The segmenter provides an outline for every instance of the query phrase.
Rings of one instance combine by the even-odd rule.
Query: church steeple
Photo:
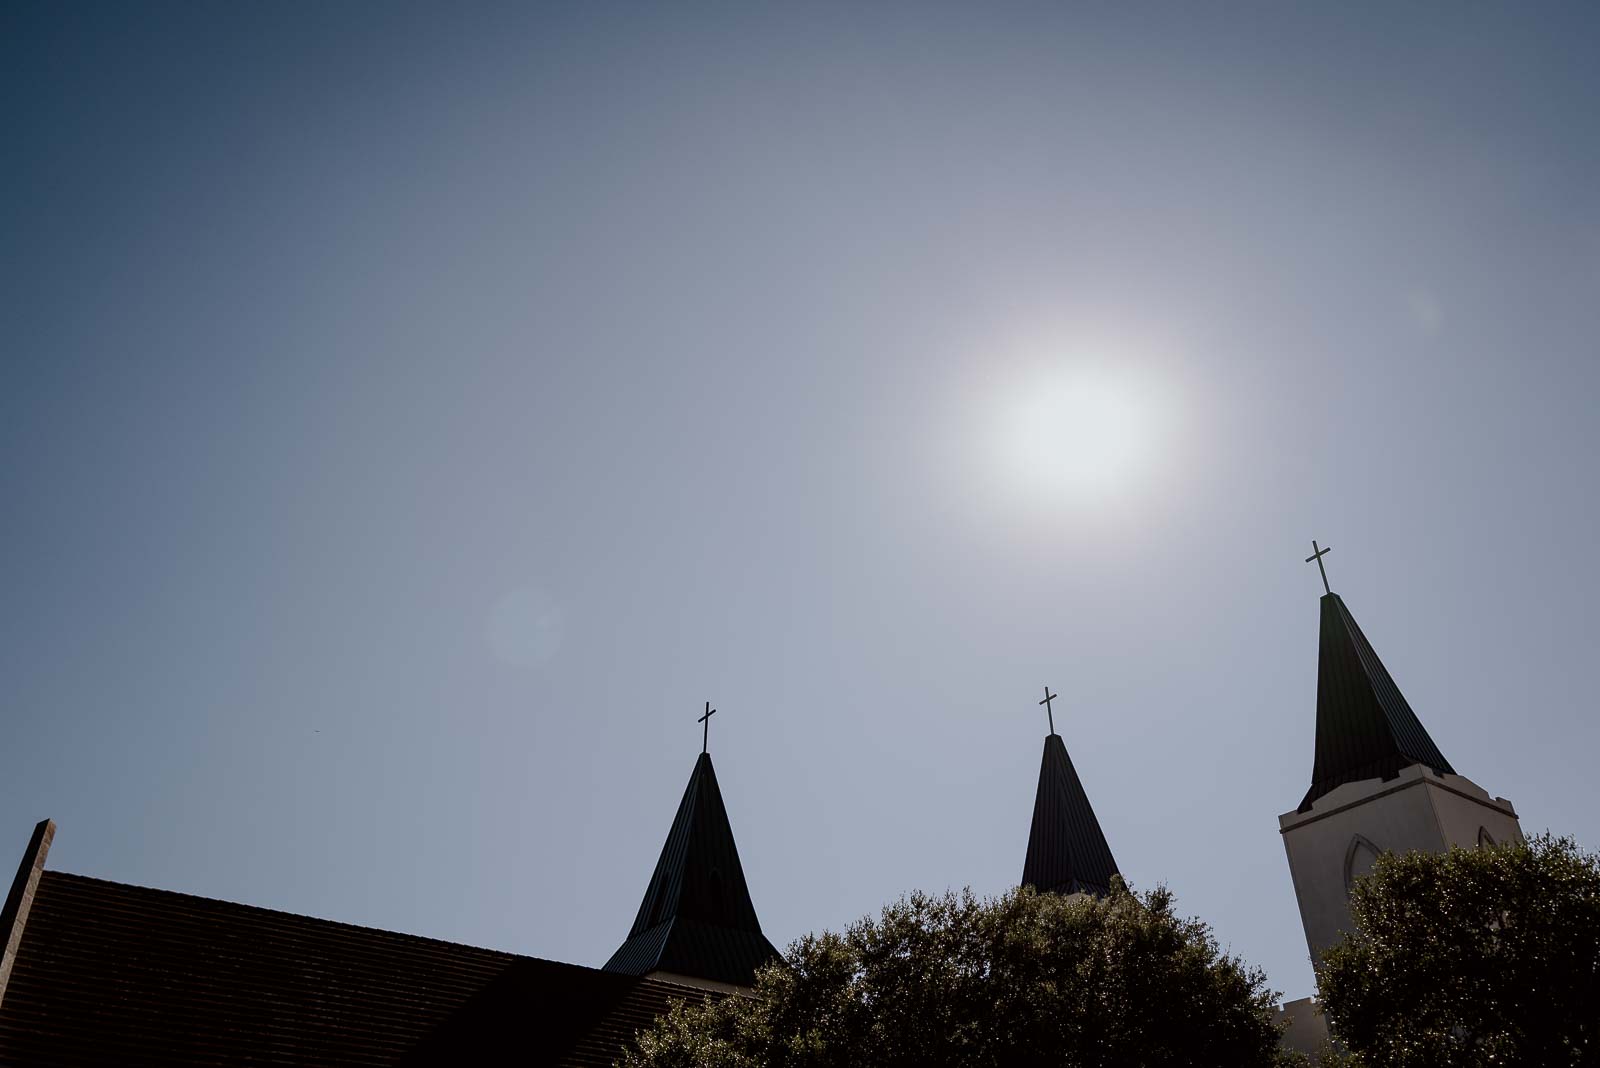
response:
[[[1348,902],[1352,887],[1385,852],[1436,852],[1523,839],[1514,805],[1455,772],[1431,739],[1338,594],[1332,592],[1323,569],[1318,673],[1315,759],[1311,786],[1297,810],[1280,815],[1279,824],[1311,957],[1314,961],[1354,927]],[[1321,564],[1329,549],[1313,542],[1313,555],[1305,562]]]
[[[1408,704],[1339,595],[1329,592],[1321,600],[1321,612],[1315,761],[1311,786],[1297,811],[1307,813],[1317,799],[1342,784],[1368,779],[1392,779],[1404,768],[1419,763],[1442,775],[1455,773]]]
[[[745,880],[727,814],[709,754],[703,751],[696,763],[629,936],[605,965],[606,970],[636,975],[663,972],[682,979],[698,979],[740,986],[753,986],[755,968],[780,955],[762,933]]]
[[[1046,687],[1044,704],[1051,715],[1051,731],[1045,742],[1029,840],[1021,883],[1041,892],[1107,894],[1117,867],[1093,810],[1060,736],[1054,732],[1050,702],[1054,697]]]

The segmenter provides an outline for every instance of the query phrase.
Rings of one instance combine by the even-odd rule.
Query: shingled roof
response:
[[[741,986],[753,986],[756,967],[780,955],[760,930],[710,756],[702,752],[694,768],[628,938],[604,966],[608,970],[639,976],[658,971]]]
[[[1107,894],[1117,869],[1107,842],[1060,736],[1052,732],[1045,740],[1032,824],[1021,883],[1041,892]]]
[[[37,864],[31,906],[23,911],[10,978],[0,989],[0,1064],[38,1066],[237,1065],[416,1066],[504,1062],[585,1066],[611,1065],[638,1032],[676,1000],[718,996],[707,990],[237,904],[41,869]]]
[[[1342,784],[1374,778],[1390,779],[1410,765],[1422,764],[1439,773],[1455,773],[1416,716],[1338,594],[1329,593],[1321,598],[1321,611],[1315,758],[1312,783],[1297,811],[1307,812],[1317,799]]]

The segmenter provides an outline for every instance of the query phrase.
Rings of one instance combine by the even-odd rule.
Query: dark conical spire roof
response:
[[[1420,763],[1439,773],[1455,773],[1409,705],[1338,594],[1328,593],[1321,600],[1321,611],[1315,764],[1312,784],[1298,810],[1308,812],[1315,800],[1342,784],[1373,778],[1393,778],[1405,767]]]
[[[1060,736],[1052,733],[1046,738],[1022,883],[1043,892],[1107,894],[1117,869],[1105,838]]]
[[[755,968],[779,955],[761,931],[742,870],[728,817],[709,755],[703,752],[697,761],[629,936],[605,965],[606,970],[638,975],[661,971],[745,986],[753,985]]]

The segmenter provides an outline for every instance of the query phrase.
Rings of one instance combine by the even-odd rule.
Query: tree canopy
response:
[[[1280,1049],[1273,998],[1262,973],[1221,951],[1204,923],[1176,915],[1172,895],[1164,889],[1137,895],[1119,883],[1107,899],[1042,895],[1025,888],[985,901],[970,894],[912,895],[838,933],[808,936],[793,944],[784,960],[760,971],[753,994],[706,1005],[679,1005],[643,1034],[625,1063],[632,1068],[825,1068],[862,1065],[982,1068],[1001,1065],[1142,1066],[1228,1065],[1234,1068],[1299,1063]]]
[[[1369,1068],[1512,1065],[1600,1066],[1600,859],[1565,839],[1545,835],[1524,844],[1381,856],[1370,875],[1356,882],[1350,903],[1356,930],[1326,951],[1318,970],[1321,995],[1332,1033]]]

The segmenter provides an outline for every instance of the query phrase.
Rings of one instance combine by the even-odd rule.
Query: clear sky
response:
[[[914,888],[1001,891],[1020,876],[1045,725],[1040,688],[1059,691],[1056,717],[1123,872],[1140,887],[1162,882],[1291,997],[1312,983],[1275,817],[1299,803],[1312,768],[1319,578],[1302,560],[1320,539],[1332,579],[1456,770],[1517,804],[1525,825],[1600,845],[1593,686],[1600,308],[1600,9],[1591,4],[600,5],[8,5],[0,19],[0,361],[0,852],[19,854],[36,819],[58,820],[55,868],[598,966],[625,937],[700,743],[702,702],[716,703],[710,743],[760,919],[774,943],[851,920]]]

